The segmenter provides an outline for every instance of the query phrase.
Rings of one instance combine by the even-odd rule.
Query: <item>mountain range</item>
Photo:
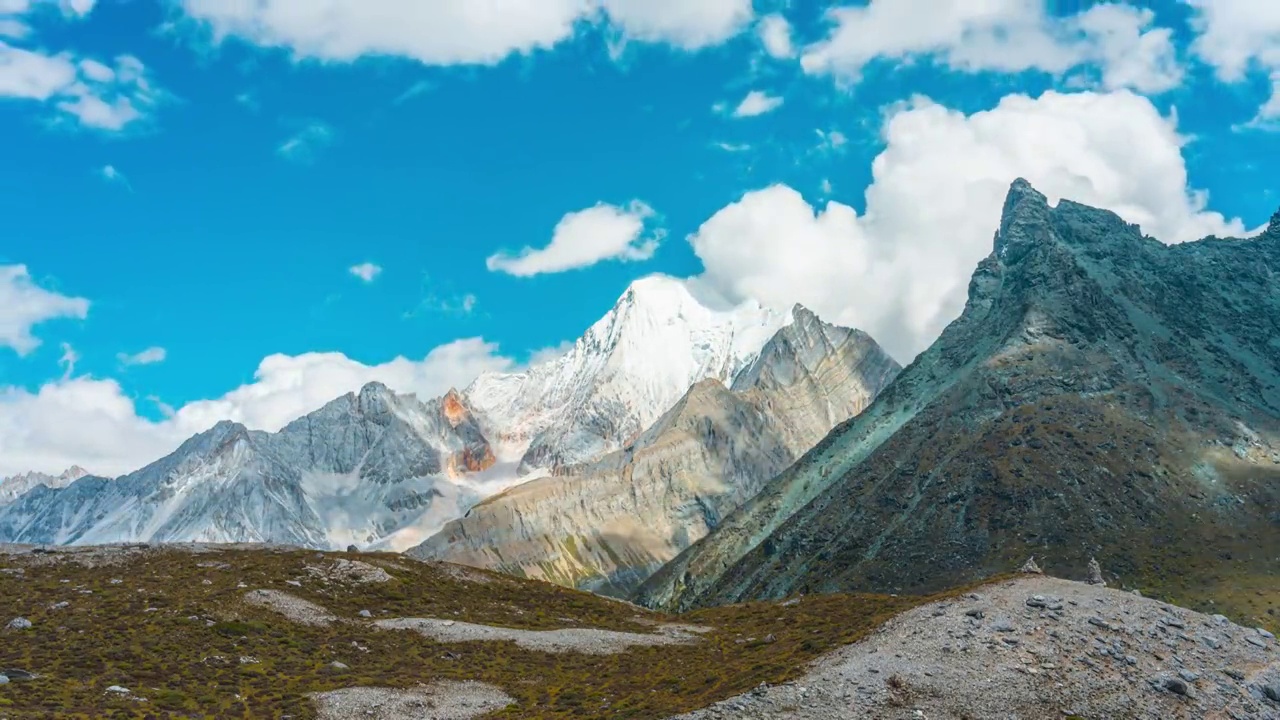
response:
[[[0,483],[0,542],[88,544],[129,541],[266,541],[329,549],[354,544],[471,565],[623,597],[653,608],[676,610],[829,591],[916,593],[951,588],[1007,571],[1032,556],[1059,575],[1087,577],[1101,558],[1109,579],[1193,604],[1244,607],[1242,597],[1270,597],[1280,562],[1280,319],[1280,212],[1261,235],[1165,245],[1111,212],[1047,198],[1020,179],[1009,190],[990,253],[973,272],[963,313],[909,367],[901,368],[865,332],[829,325],[801,305],[779,313],[751,303],[729,308],[695,296],[686,282],[659,276],[637,280],[565,354],[515,373],[483,375],[465,389],[424,401],[374,382],[270,434],[223,421],[151,465],[112,481],[75,471],[56,477],[27,474]]]
[[[753,365],[771,337],[793,319],[753,303],[715,309],[697,300],[681,280],[654,275],[634,282],[606,315],[585,333],[566,354],[518,373],[482,375],[469,387],[425,402],[375,383],[341,397],[271,434],[226,421],[184,443],[170,455],[121,478],[24,476],[0,484],[0,541],[87,544],[136,541],[276,542],[335,549],[351,544],[398,550],[416,545],[481,500],[512,485],[589,462],[634,442],[697,382],[731,383]]]
[[[1091,558],[1099,557],[1113,578],[1193,601],[1273,587],[1280,562],[1280,362],[1280,212],[1262,235],[1251,239],[1211,239],[1165,246],[1110,212],[1063,200],[1055,206],[1021,179],[1011,186],[991,253],[974,271],[964,312],[860,414],[843,423],[704,537],[646,581],[634,597],[646,605],[674,609],[837,590],[919,592],[952,586],[1013,569],[1029,556],[1061,575],[1086,577]]]

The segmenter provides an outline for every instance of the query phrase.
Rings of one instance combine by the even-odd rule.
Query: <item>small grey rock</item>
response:
[[[4,674],[0,674],[0,685],[8,684],[10,682],[9,678],[5,675]]]
[[[23,630],[30,629],[32,625],[31,621],[23,617],[16,617],[7,624],[7,628],[15,630]]]
[[[1186,682],[1179,678],[1167,677],[1161,680],[1161,687],[1165,690],[1181,696],[1187,696],[1189,693],[1189,687]]]
[[[996,632],[1013,632],[1015,629],[1014,625],[1008,620],[1001,619],[995,623],[993,627]]]
[[[330,663],[330,667],[336,670],[342,671],[349,669],[349,666],[339,661],[334,661]]]
[[[1269,631],[1263,628],[1256,628],[1256,633],[1262,637],[1271,640],[1275,640],[1276,636]]]
[[[1179,670],[1179,675],[1185,682],[1194,682],[1199,679],[1199,674],[1195,672],[1185,669]]]
[[[358,553],[359,549],[356,545],[351,544],[346,547],[346,552],[351,553]]]
[[[1245,638],[1246,642],[1257,647],[1264,648],[1268,646],[1265,640],[1261,638],[1256,636],[1250,635]]]
[[[965,615],[980,620],[984,618],[985,614],[983,610],[975,608],[976,609],[971,609],[965,612]]]
[[[1020,573],[1035,574],[1043,574],[1043,570],[1037,565],[1033,555],[1020,567],[1019,571]]]
[[[368,609],[363,609],[358,612],[359,617],[369,618],[373,615]]]

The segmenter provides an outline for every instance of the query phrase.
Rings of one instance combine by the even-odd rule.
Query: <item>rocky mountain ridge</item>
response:
[[[0,510],[0,538],[17,542],[79,544],[138,541],[281,542],[322,548],[376,542],[403,531],[425,526],[428,531],[480,497],[475,488],[455,481],[461,469],[481,470],[493,464],[493,455],[469,413],[453,394],[429,404],[394,393],[382,384],[370,383],[358,393],[349,393],[273,433],[249,430],[240,424],[225,421],[185,442],[174,453],[138,471],[114,480],[83,478],[63,488],[37,487]]]
[[[993,251],[974,272],[964,313],[860,415],[841,425],[707,536],[650,578],[635,597],[650,606],[673,608],[845,589],[912,592],[948,586],[999,572],[1031,554],[1049,557],[1068,573],[1081,574],[1093,554],[1132,583],[1204,602],[1221,578],[1262,591],[1280,570],[1271,548],[1280,547],[1280,294],[1280,213],[1263,235],[1249,240],[1215,238],[1167,247],[1111,213],[1064,200],[1054,208],[1024,180],[1010,188]]]
[[[52,475],[33,471],[16,475],[6,478],[0,478],[0,505],[11,502],[38,486],[43,486],[54,489],[64,487],[79,479],[92,474],[78,465],[74,465],[58,475]]]
[[[480,503],[409,553],[420,558],[450,561],[622,596],[669,559],[714,528],[721,519],[802,454],[837,423],[863,410],[901,368],[866,333],[822,323],[813,313],[798,305],[792,312],[795,321],[778,331],[728,388],[715,377],[695,384],[672,408],[625,447],[593,462],[567,469],[556,476],[529,481]]]

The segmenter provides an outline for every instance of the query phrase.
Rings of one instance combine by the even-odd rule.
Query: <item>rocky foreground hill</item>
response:
[[[648,580],[635,597],[653,607],[680,608],[852,589],[898,592],[926,592],[990,576],[1034,553],[1066,575],[1083,576],[1090,556],[1103,557],[1112,579],[1207,609],[1210,602],[1253,617],[1274,611],[1280,565],[1280,278],[1280,213],[1261,237],[1164,245],[1112,213],[1063,200],[1055,207],[1023,180],[1011,187],[992,252],[974,272],[964,313],[860,415],[843,424],[719,526]]]
[[[901,369],[866,333],[825,323],[801,305],[792,312],[793,321],[777,332],[728,388],[716,378],[700,382],[631,444],[597,461],[564,470],[553,476],[527,482],[480,503],[409,553],[417,557],[462,563],[621,597],[691,543],[706,535],[727,515],[823,437],[834,425],[862,411]]]
[[[56,548],[0,546],[0,719],[80,717],[93,718],[285,717],[303,719],[460,720],[470,718],[673,718],[776,718],[849,719],[1124,718],[1272,720],[1280,716],[1280,655],[1271,633],[1116,590],[1036,576],[1004,580],[927,597],[872,595],[811,596],[665,615],[578,591],[450,564],[421,562],[390,553],[324,553],[280,546],[169,545]]]

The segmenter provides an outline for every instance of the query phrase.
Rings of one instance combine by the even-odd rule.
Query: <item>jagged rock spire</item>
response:
[[[1096,558],[1091,557],[1088,566],[1088,570],[1089,576],[1087,582],[1092,585],[1099,585],[1104,587],[1108,584],[1104,580],[1100,566]]]
[[[1031,574],[1043,574],[1043,570],[1036,564],[1034,556],[1031,556],[1021,567],[1019,570],[1020,573]]]
[[[1004,204],[999,230],[996,236],[995,249],[997,256],[1007,265],[1016,263],[1036,244],[1044,239],[1049,232],[1050,211],[1047,198],[1023,178],[1018,178],[1011,185]]]

